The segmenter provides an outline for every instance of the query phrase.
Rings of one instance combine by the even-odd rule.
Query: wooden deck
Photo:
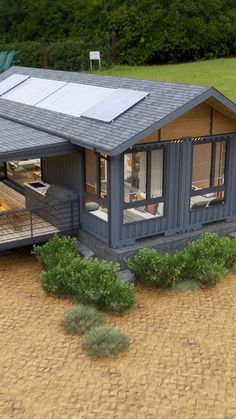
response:
[[[41,218],[36,214],[32,214],[27,210],[24,210],[7,213],[0,213],[0,250],[2,245],[10,242],[21,241],[25,241],[26,239],[39,238],[39,237],[59,232],[59,229],[54,226]]]
[[[21,194],[2,182],[0,182],[0,213],[4,211],[8,211],[17,209],[21,209],[25,208],[25,199],[24,195]]]
[[[36,207],[30,209],[25,207],[25,197],[4,183],[0,182],[0,251],[8,249],[46,241],[56,233],[67,234],[77,234],[79,225],[79,217],[78,200],[66,201],[62,202],[58,201],[49,204]]]
[[[25,200],[24,196],[0,181],[0,250],[8,243],[23,241],[27,241],[29,239],[34,238],[34,240],[42,236],[53,234],[60,230],[36,214],[31,212],[25,208]]]

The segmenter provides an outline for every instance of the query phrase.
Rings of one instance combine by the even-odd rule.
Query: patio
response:
[[[236,285],[235,276],[228,276],[218,287],[210,289],[201,289],[179,294],[162,293],[138,286],[136,292],[136,303],[133,309],[121,317],[109,316],[108,321],[128,333],[131,339],[131,344],[128,351],[112,359],[95,361],[85,355],[81,347],[81,338],[65,335],[60,325],[60,318],[71,305],[68,301],[45,296],[38,281],[39,265],[28,249],[22,249],[0,257],[0,294],[1,298],[0,315],[1,346],[0,369],[1,382],[0,401],[1,418],[22,418],[26,419],[65,418],[95,419],[114,418],[121,419],[192,418],[197,419],[208,418],[221,419],[236,417],[235,382],[235,351]]]

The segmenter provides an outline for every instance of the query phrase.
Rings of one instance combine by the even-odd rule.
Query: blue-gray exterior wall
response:
[[[217,221],[236,221],[236,215],[236,173],[236,134],[227,135],[228,148],[227,183],[226,200],[225,204],[190,211],[189,205],[190,199],[192,164],[192,152],[193,144],[191,138],[175,143],[168,142],[164,143],[165,155],[164,190],[165,206],[164,216],[152,219],[123,224],[123,155],[109,157],[109,189],[108,222],[100,219],[91,213],[84,211],[84,170],[83,153],[78,152],[70,155],[42,158],[44,180],[50,183],[56,183],[71,188],[79,193],[80,207],[80,227],[105,243],[111,248],[116,249],[134,244],[139,239],[159,235],[169,236],[199,229],[205,224]]]
[[[226,183],[227,181],[226,199],[224,204],[195,210],[190,210],[190,199],[192,168],[192,159],[193,143],[191,138],[176,143],[166,142],[165,147],[164,195],[165,203],[165,209],[163,217],[123,224],[122,219],[122,207],[123,195],[122,191],[123,177],[122,163],[118,161],[120,157],[110,158],[111,176],[110,239],[110,247],[115,249],[133,244],[139,239],[159,235],[169,236],[186,232],[201,229],[205,224],[223,221],[229,222],[236,220],[236,175],[236,134],[232,134],[227,136],[209,137],[208,141],[227,139],[228,149]]]

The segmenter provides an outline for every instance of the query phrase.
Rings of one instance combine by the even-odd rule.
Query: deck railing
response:
[[[60,202],[56,202],[52,204],[30,208],[18,209],[4,212],[0,212],[0,250],[8,243],[23,241],[32,243],[38,241],[42,238],[46,237],[47,238],[56,233],[72,233],[77,231],[79,226],[79,214],[78,203],[77,199],[72,201]]]

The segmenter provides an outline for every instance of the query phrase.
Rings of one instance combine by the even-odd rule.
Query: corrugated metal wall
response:
[[[43,180],[50,184],[54,184],[64,186],[76,192],[79,192],[79,180],[78,180],[81,175],[81,168],[79,162],[79,153],[70,154],[59,156],[48,157],[42,158],[42,162]]]

